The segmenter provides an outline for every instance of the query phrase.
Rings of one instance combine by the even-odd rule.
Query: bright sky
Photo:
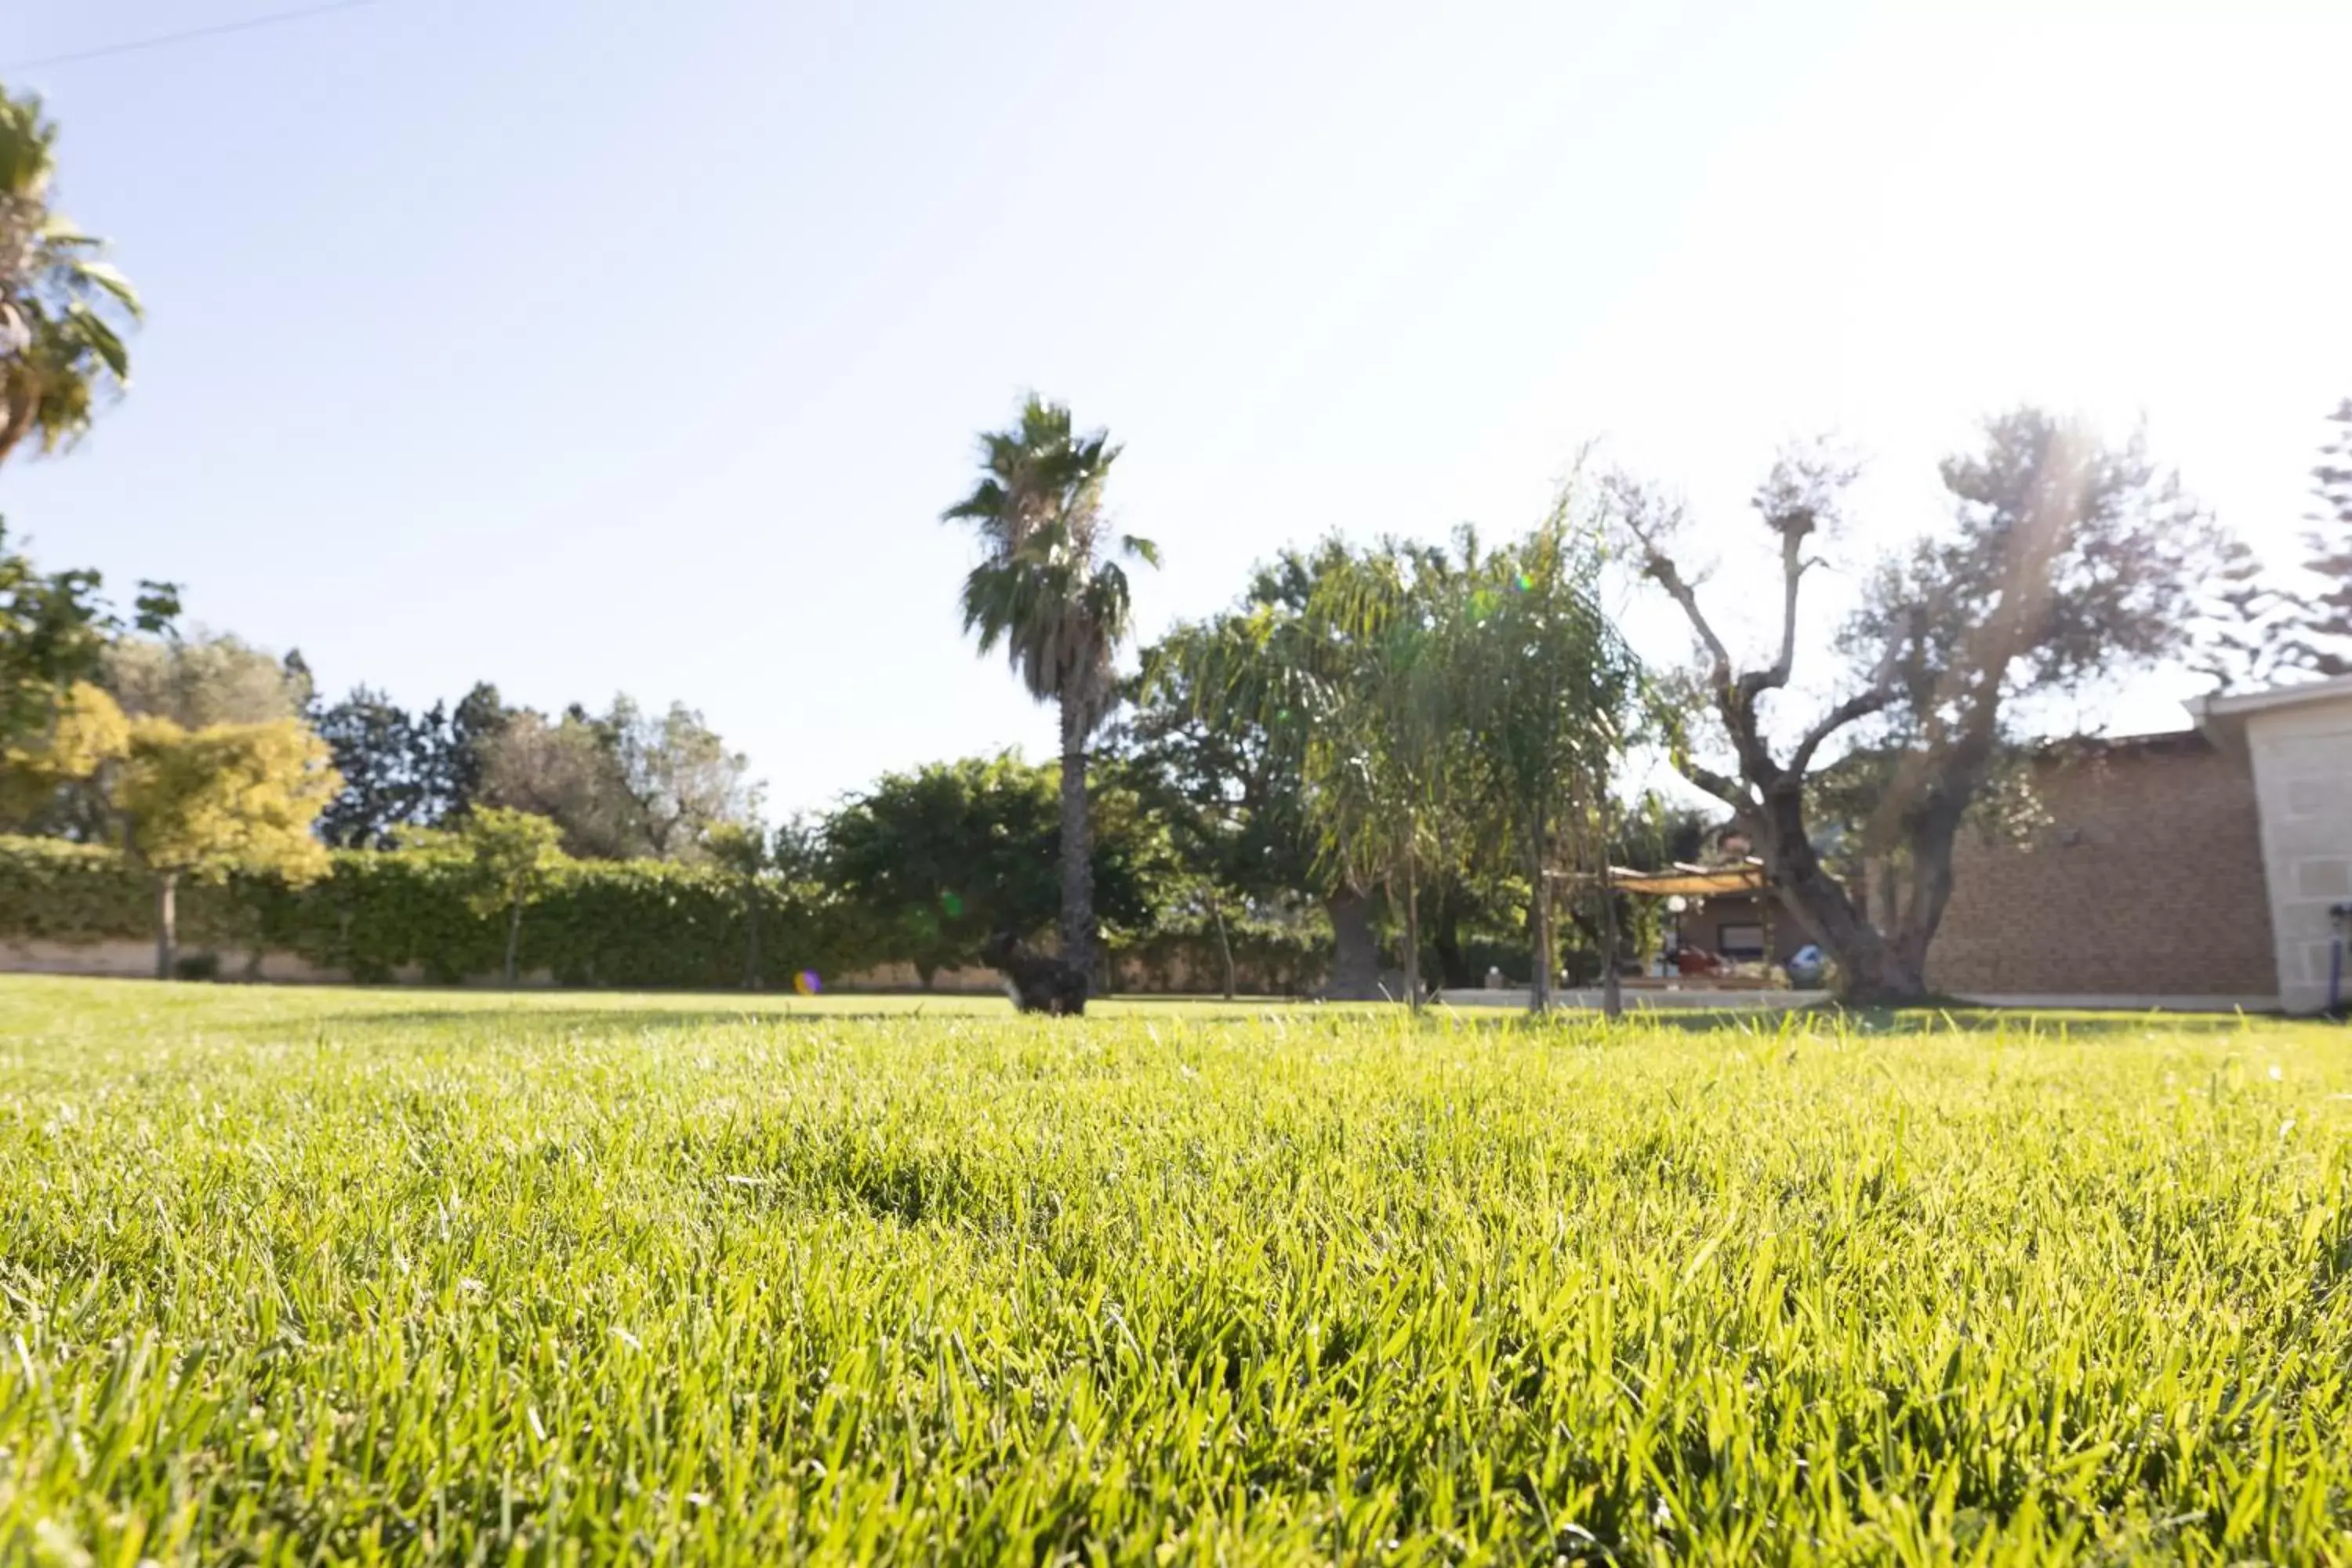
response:
[[[2148,431],[2195,490],[2279,561],[2290,560],[2325,413],[2352,388],[2344,83],[2352,5],[2311,5],[1402,4],[759,4],[752,0],[381,0],[314,20],[0,75],[42,91],[64,127],[62,207],[105,236],[150,302],[132,394],[74,455],[0,470],[0,508],[49,563],[184,581],[194,618],[308,657],[331,692],[364,679],[420,705],[490,678],[515,701],[687,699],[751,754],[778,808],[820,805],[884,769],[1018,742],[1047,755],[1052,721],[961,638],[954,603],[971,546],[935,517],[970,485],[971,440],[1034,385],[1127,443],[1111,490],[1121,525],[1161,542],[1168,569],[1139,585],[1145,630],[1226,603],[1255,558],[1311,536],[1524,527],[1580,446],[1678,485],[1729,540],[1745,538],[1742,501],[1782,439],[1832,428],[1873,458],[1850,544],[1867,551],[1937,520],[1932,461],[1987,410],[2032,398]],[[263,14],[270,0],[8,0],[0,66]],[[2154,680],[2088,721],[2135,729],[2177,726],[2180,679]],[[1727,603],[1756,600],[1735,556],[1713,584]]]

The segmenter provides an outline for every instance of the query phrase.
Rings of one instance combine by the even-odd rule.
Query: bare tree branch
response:
[[[1836,732],[1853,723],[1887,708],[1900,693],[1898,676],[1904,644],[1900,637],[1891,637],[1871,686],[1832,709],[1805,733],[1790,758],[1787,772],[1801,778],[1807,773],[1819,748]]]
[[[1769,520],[1781,536],[1783,586],[1783,633],[1778,656],[1771,667],[1740,676],[1739,689],[1750,700],[1764,689],[1784,688],[1790,678],[1795,653],[1801,580],[1807,566],[1802,555],[1803,542],[1814,527],[1811,512]]]

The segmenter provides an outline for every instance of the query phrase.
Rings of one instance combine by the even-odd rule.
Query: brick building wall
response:
[[[2090,752],[2044,763],[2037,784],[2050,820],[2028,847],[1990,842],[1969,828],[1955,848],[1953,897],[1929,954],[1929,984],[1952,994],[2272,998],[2278,989],[2255,785],[2250,766],[2192,732],[2094,745]]]

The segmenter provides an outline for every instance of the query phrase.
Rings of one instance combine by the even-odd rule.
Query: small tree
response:
[[[1640,667],[1598,600],[1601,557],[1598,539],[1571,521],[1572,495],[1564,491],[1550,518],[1524,542],[1488,559],[1460,602],[1459,683],[1479,795],[1496,817],[1512,826],[1530,884],[1530,932],[1535,954],[1530,1005],[1538,1012],[1549,1007],[1556,957],[1551,889],[1561,843],[1591,837],[1569,831],[1590,816],[1600,829],[1603,923],[1611,925],[1614,907],[1606,884],[1611,766],[1634,726],[1643,687]],[[1616,1010],[1614,952],[1603,970],[1609,1010]]]
[[[110,794],[129,853],[155,880],[158,978],[171,978],[176,957],[176,890],[183,880],[218,882],[236,873],[273,875],[298,886],[324,875],[329,865],[326,850],[310,831],[320,813],[341,786],[324,743],[293,719],[261,724],[221,724],[191,731],[167,719],[146,717],[129,721],[125,754]]]
[[[520,930],[525,907],[543,899],[566,860],[561,847],[561,828],[547,817],[509,808],[476,806],[455,835],[457,846],[469,860],[472,876],[467,901],[473,912],[485,919],[507,916],[503,972],[505,984],[510,988],[518,983]]]

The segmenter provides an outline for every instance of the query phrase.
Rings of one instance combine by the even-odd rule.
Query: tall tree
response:
[[[184,637],[129,637],[117,640],[106,654],[104,683],[129,715],[166,718],[188,730],[220,724],[258,724],[304,717],[311,697],[306,670],[289,669],[276,655],[248,644],[234,635],[197,629]]]
[[[2305,627],[2313,605],[2279,583],[2242,539],[2224,540],[2211,572],[2200,591],[2193,642],[2189,651],[2191,668],[2222,690],[2264,688],[2309,665],[2315,651]]]
[[[125,278],[103,258],[104,243],[84,234],[51,207],[57,130],[36,96],[12,96],[0,88],[0,463],[28,442],[47,452],[73,443],[88,427],[98,402],[129,384],[129,358],[122,331],[140,313],[139,299]]]
[[[404,830],[432,825],[426,813],[425,783],[418,769],[420,734],[415,720],[384,693],[362,685],[318,714],[317,730],[329,747],[344,787],[320,817],[320,836],[331,846],[357,848],[393,848]]]
[[[2325,678],[2352,674],[2352,398],[2346,398],[2329,416],[2334,429],[2313,472],[2313,529],[2305,535],[2306,571],[2318,581],[2315,594],[2301,607],[2297,663]]]
[[[556,823],[566,855],[589,859],[631,859],[647,853],[623,773],[605,730],[583,709],[575,705],[553,721],[529,709],[512,712],[483,749],[481,785],[476,810],[485,805],[541,816]]]
[[[1320,701],[1307,731],[1304,776],[1324,849],[1348,885],[1381,885],[1402,915],[1402,964],[1405,1002],[1417,1008],[1423,1000],[1420,890],[1461,783],[1464,737],[1453,702],[1454,568],[1442,552],[1391,545],[1349,561],[1319,581],[1307,617],[1323,648]],[[1475,544],[1465,535],[1465,565],[1475,570]]]
[[[1686,683],[1690,710],[1713,721],[1714,734],[1685,733],[1675,761],[1686,778],[1727,805],[1761,858],[1785,907],[1833,959],[1848,999],[1902,1003],[1927,995],[1927,954],[1950,895],[1952,846],[1971,803],[1995,769],[2021,705],[2186,651],[2198,584],[2209,578],[2221,552],[2218,534],[2138,439],[2105,446],[2085,428],[2028,407],[1989,420],[1980,447],[1941,465],[1954,524],[1883,563],[1837,644],[1847,668],[1847,694],[1777,743],[1774,705],[1786,700],[1800,647],[1801,587],[1815,541],[1832,520],[1853,469],[1816,451],[1790,453],[1774,469],[1754,500],[1780,559],[1779,646],[1769,662],[1742,669],[1681,563],[1680,510],[1636,484],[1616,485],[1613,510],[1637,563],[1686,618],[1700,651]],[[1865,905],[1823,865],[1806,787],[1832,744],[1884,746],[1896,759],[1873,817],[1874,858],[1900,888]]]
[[[436,826],[451,826],[463,817],[482,795],[487,755],[511,716],[494,683],[478,682],[452,708],[438,702],[416,720],[414,767],[422,797],[422,820]]]
[[[1307,551],[1286,550],[1257,571],[1239,605],[1205,621],[1180,626],[1145,656],[1135,734],[1139,761],[1162,768],[1228,845],[1223,870],[1234,892],[1256,902],[1299,897],[1323,903],[1333,931],[1333,961],[1326,993],[1338,999],[1368,1000],[1379,995],[1379,952],[1373,923],[1375,883],[1352,881],[1350,870],[1327,853],[1318,821],[1311,815],[1306,773],[1307,742],[1333,693],[1339,668],[1335,639],[1316,612],[1331,602],[1324,580],[1351,570],[1352,552],[1334,539]]]
[[[984,655],[1002,647],[1031,694],[1059,708],[1061,926],[1063,957],[1085,973],[1098,975],[1087,772],[1088,742],[1116,701],[1114,658],[1130,632],[1130,591],[1122,560],[1159,561],[1150,541],[1110,532],[1102,508],[1104,484],[1118,452],[1103,431],[1076,434],[1069,408],[1031,395],[1014,426],[980,438],[982,477],[970,495],[943,512],[943,521],[969,522],[979,536],[983,558],[967,577],[961,598],[964,623]]]
[[[748,759],[730,750],[697,711],[677,701],[659,718],[645,712],[625,695],[618,697],[601,723],[616,762],[620,784],[634,807],[635,828],[652,857],[671,861],[703,858],[706,838],[718,827],[749,822],[751,800],[747,781]]]

